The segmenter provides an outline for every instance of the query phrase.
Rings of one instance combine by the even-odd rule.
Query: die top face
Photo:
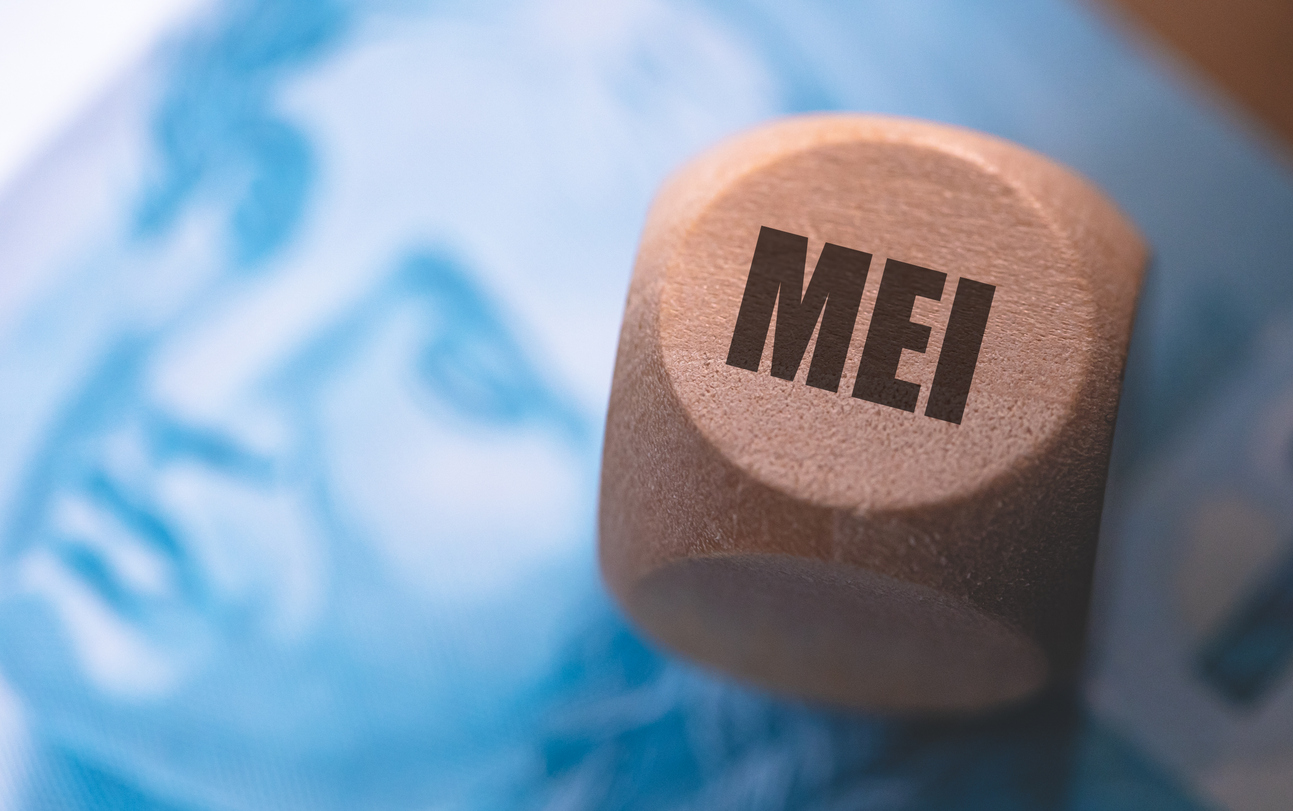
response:
[[[701,434],[727,459],[761,483],[816,504],[860,512],[913,508],[969,496],[1046,449],[1081,410],[1081,397],[1104,353],[1094,288],[1102,277],[1071,236],[1082,229],[1081,211],[1057,211],[1047,203],[1064,174],[1029,171],[1034,155],[971,133],[914,122],[835,118],[798,120],[726,149],[718,162],[693,164],[661,197],[673,209],[659,226],[673,235],[663,257],[645,247],[643,261],[659,263],[659,335],[661,359],[673,390]],[[833,304],[828,298],[791,381],[770,374],[783,309],[774,310],[756,373],[727,363],[760,235],[765,228],[807,240],[801,291],[790,291],[807,298],[824,252],[842,248],[871,255],[869,261],[848,253],[865,274],[859,308],[847,340],[848,348],[836,392],[809,384],[821,327]],[[927,331],[925,352],[902,349],[894,378],[920,387],[910,411],[851,395],[868,341],[884,342],[883,324],[871,329],[885,277],[908,265],[925,272],[919,293],[907,296],[916,340]],[[993,292],[960,424],[926,415],[960,285],[967,280]],[[1025,155],[1023,169],[1009,163],[1011,149]],[[1095,194],[1079,187],[1067,195]]]

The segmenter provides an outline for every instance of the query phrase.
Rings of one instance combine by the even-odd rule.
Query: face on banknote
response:
[[[1264,270],[1292,250],[1293,185],[1253,143],[1140,58],[1086,10],[1064,2],[766,3],[545,0],[439,4],[382,0],[229,0],[215,3],[122,81],[0,199],[0,806],[19,808],[289,809],[294,808],[1107,808],[1137,798],[1163,808],[1194,808],[1193,794],[1251,809],[1230,786],[1275,785],[1287,769],[1290,692],[1286,649],[1293,396],[1277,336],[1249,354],[1264,326],[1293,304],[1293,285]],[[1088,712],[1068,695],[994,719],[941,723],[848,715],[755,692],[666,656],[628,629],[599,588],[593,553],[602,421],[634,247],[653,191],[682,161],[725,136],[781,114],[830,109],[907,114],[975,127],[1031,146],[1094,177],[1147,233],[1158,263],[1143,303],[1119,432],[1130,438],[1106,530],[1116,554]],[[1250,270],[1230,278],[1216,271],[1223,259]]]
[[[72,237],[27,249],[39,290],[17,315],[7,345],[10,409],[28,412],[7,451],[0,665],[35,739],[158,797],[189,797],[216,807],[347,807],[357,788],[396,807],[463,794],[522,755],[499,743],[535,722],[573,632],[608,610],[597,590],[592,552],[600,421],[636,232],[653,186],[670,167],[717,137],[775,112],[767,74],[745,47],[701,12],[652,3],[601,12],[587,35],[567,17],[593,8],[524,5],[506,16],[312,3],[225,3],[157,58],[87,122],[88,138],[59,157],[85,173],[80,194],[113,200],[74,223],[55,205],[36,226]]]

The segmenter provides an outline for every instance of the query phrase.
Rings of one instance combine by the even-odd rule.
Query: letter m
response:
[[[821,325],[806,380],[807,385],[837,392],[856,319],[872,255],[829,243],[824,246],[806,292],[804,286],[808,238],[762,226],[758,238],[727,358],[727,365],[758,372],[775,306],[777,316],[770,374],[781,379],[794,380],[815,327],[820,319]]]

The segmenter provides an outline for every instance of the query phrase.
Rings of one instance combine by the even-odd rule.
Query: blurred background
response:
[[[85,108],[130,66],[142,59],[161,35],[200,7],[200,1],[153,0],[107,5],[99,3],[58,1],[41,3],[6,0],[0,4],[0,104],[6,111],[6,124],[0,132],[0,187],[7,186],[17,172],[68,127]]]
[[[1293,807],[1293,108],[1293,3],[1260,1],[730,3],[723,0],[498,0],[148,0],[114,3],[0,0],[0,498],[0,807],[25,809],[500,808],[591,809],[1285,809]],[[1102,537],[1089,664],[1082,684],[988,718],[938,721],[843,714],[752,691],[657,652],[624,624],[596,581],[593,524],[602,416],[635,237],[655,187],[680,162],[723,136],[776,116],[820,109],[914,115],[997,133],[1078,169],[1111,195],[1147,235],[1154,251],[1129,362]]]

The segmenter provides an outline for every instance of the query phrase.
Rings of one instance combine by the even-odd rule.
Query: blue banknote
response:
[[[1218,436],[1284,396],[1270,327],[1293,311],[1293,176],[1268,147],[1212,100],[1146,59],[1089,8],[1056,0],[886,3],[532,0],[468,3],[407,0],[227,0],[215,4],[124,78],[0,198],[0,806],[24,809],[646,809],[1255,808],[1271,789],[1242,770],[1293,750],[1285,708],[1259,729],[1233,720],[1194,730],[1195,698],[1141,700],[1159,677],[1138,649],[1241,720],[1289,697],[1287,500],[1243,490],[1253,478]],[[594,519],[603,412],[635,240],[654,189],[679,162],[724,136],[775,116],[817,109],[908,114],[978,128],[1035,148],[1090,175],[1139,223],[1155,249],[1120,416],[1102,615],[1088,698],[1071,689],[991,719],[919,722],[841,714],[755,692],[667,657],[636,637],[596,580]],[[1187,504],[1166,478],[1189,468],[1190,481],[1232,481],[1273,529],[1230,581],[1209,580],[1208,553],[1195,566],[1197,633],[1154,618],[1170,587],[1139,588],[1186,554],[1153,533]]]
[[[1105,596],[1100,602],[1099,639],[1088,692],[1094,706],[1110,721],[1128,730],[1155,758],[1191,780],[1199,794],[1225,809],[1278,809],[1293,799],[1293,351],[1293,320],[1271,322],[1189,425],[1178,431],[1176,440],[1146,471],[1131,480],[1105,513]]]

